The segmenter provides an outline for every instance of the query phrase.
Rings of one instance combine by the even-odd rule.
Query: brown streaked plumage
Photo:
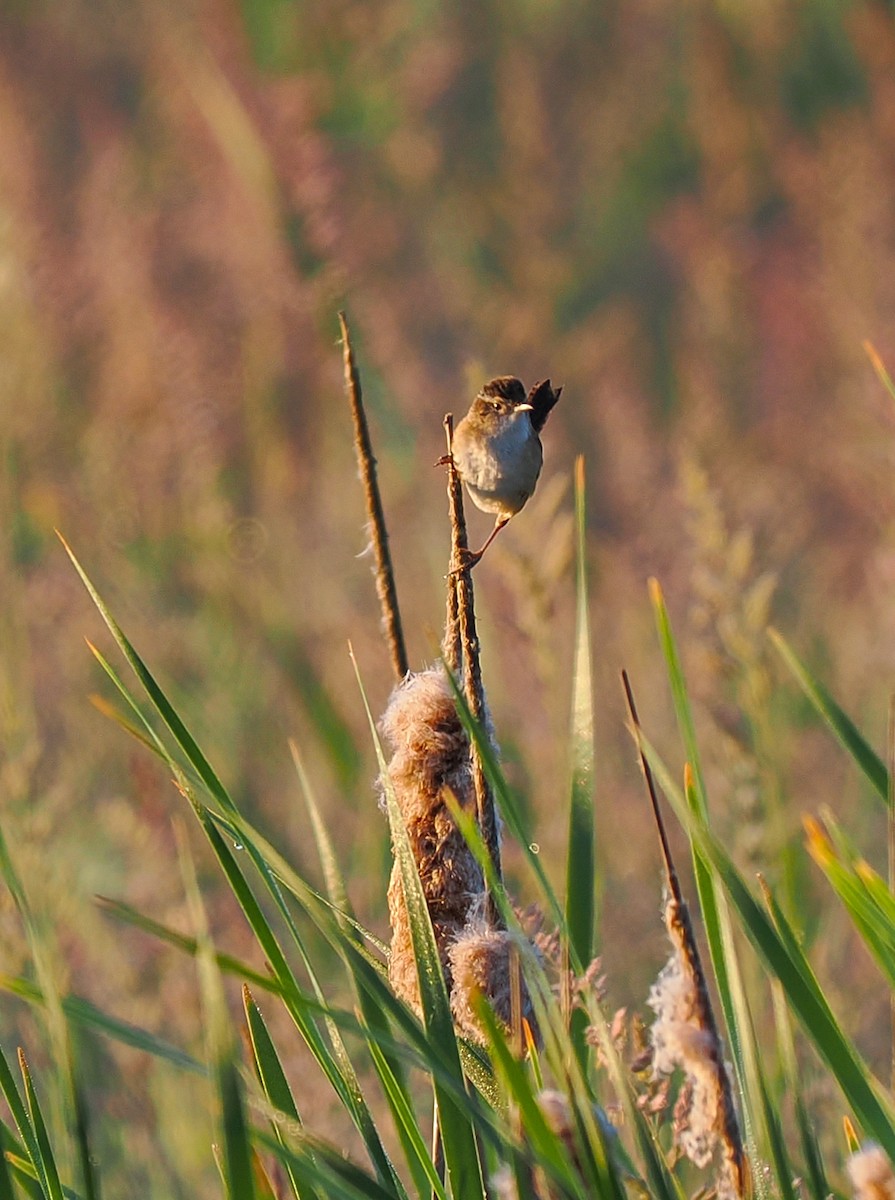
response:
[[[553,389],[549,379],[534,385],[527,395],[520,379],[503,375],[484,385],[455,431],[453,442],[453,456],[456,468],[473,502],[483,511],[495,514],[495,527],[481,549],[470,553],[465,566],[474,565],[507,522],[522,509],[534,491],[543,462],[543,449],[539,435],[563,388]]]

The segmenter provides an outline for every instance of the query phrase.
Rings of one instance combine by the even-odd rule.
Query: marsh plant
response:
[[[650,597],[684,751],[679,769],[670,769],[641,726],[630,678],[619,689],[659,846],[670,956],[637,1013],[608,1008],[607,977],[626,969],[599,957],[591,657],[585,562],[584,468],[576,467],[577,618],[571,684],[566,872],[559,887],[548,876],[522,809],[505,776],[483,675],[460,481],[448,457],[446,472],[451,541],[443,641],[431,664],[409,668],[360,379],[343,318],[345,366],[394,689],[378,721],[366,708],[379,767],[378,800],[390,830],[393,861],[387,891],[391,944],[381,943],[351,906],[336,847],[297,749],[295,766],[325,886],[318,891],[246,817],[69,548],[72,561],[140,688],[141,700],[99,650],[92,651],[120,697],[114,716],[167,769],[253,934],[258,962],[249,963],[215,946],[185,823],[178,825],[178,856],[192,927],[189,937],[120,904],[106,906],[194,959],[203,1003],[204,1062],[67,992],[52,939],[32,904],[40,882],[17,871],[14,849],[0,838],[0,868],[32,949],[32,970],[3,984],[34,1007],[45,1028],[50,1062],[35,1074],[32,1049],[2,1046],[0,1084],[5,1100],[0,1197],[97,1198],[104,1187],[95,1116],[89,1110],[78,1034],[86,1026],[202,1081],[216,1103],[216,1135],[206,1147],[232,1200],[452,1197],[456,1200],[718,1196],[821,1200],[849,1187],[862,1200],[895,1198],[895,1108],[888,1083],[876,1078],[839,1021],[805,951],[802,914],[739,869],[714,831],[686,683],[662,590],[653,580]],[[895,988],[895,898],[832,817],[806,822],[807,847],[890,988]],[[890,807],[890,770],[779,634],[771,640],[815,710],[837,736],[880,805]],[[330,1088],[356,1135],[350,1155],[323,1137],[289,1068],[291,1057],[273,1015]],[[501,852],[513,842],[537,900],[522,907],[504,877]],[[812,1110],[807,1079],[834,1089],[845,1130],[827,1127]],[[688,901],[665,829],[671,815],[689,842]],[[242,982],[242,1016],[232,1012],[232,982]],[[358,670],[358,704],[368,705]]]

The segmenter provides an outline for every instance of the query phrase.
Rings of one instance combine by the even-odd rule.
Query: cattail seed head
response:
[[[880,1146],[872,1142],[867,1142],[847,1160],[846,1167],[854,1192],[855,1200],[895,1200],[895,1175],[892,1164]]]

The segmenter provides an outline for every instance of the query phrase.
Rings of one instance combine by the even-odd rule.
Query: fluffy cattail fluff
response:
[[[507,931],[491,928],[484,921],[473,918],[450,947],[448,955],[452,979],[451,1004],[457,1028],[473,1040],[484,1040],[471,999],[477,993],[481,993],[488,1001],[497,1016],[508,1030],[513,1028],[515,1018],[526,1020],[537,1042],[538,1034],[531,999],[522,976],[521,961],[523,951],[514,935]],[[514,979],[518,981],[518,1012],[514,1013],[513,993]]]
[[[450,685],[442,668],[438,667],[407,676],[393,693],[381,722],[382,733],[393,750],[387,773],[407,829],[428,907],[448,987],[453,983],[449,950],[481,903],[484,887],[482,872],[446,806],[445,797],[449,791],[464,810],[476,811],[468,739],[459,718]],[[389,976],[395,992],[417,1008],[419,996],[415,962],[399,869],[394,865],[387,894],[392,932]]]
[[[854,1191],[855,1200],[895,1200],[895,1175],[892,1164],[880,1146],[872,1142],[867,1142],[847,1160],[846,1168]]]
[[[676,1139],[683,1153],[701,1168],[708,1165],[719,1147],[722,1159],[717,1188],[719,1200],[732,1200],[745,1194],[745,1160],[727,1072],[686,907],[672,898],[666,904],[665,923],[675,950],[650,991],[647,1003],[657,1014],[651,1033],[654,1072],[669,1075],[679,1066],[685,1077],[675,1123]]]

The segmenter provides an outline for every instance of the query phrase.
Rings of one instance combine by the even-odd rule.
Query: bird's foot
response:
[[[467,548],[457,552],[454,559],[454,564],[449,573],[449,577],[455,577],[472,570],[480,560],[484,552],[484,548],[479,551],[473,551]]]
[[[453,457],[450,453],[442,456],[435,462],[434,466],[438,467],[441,466],[450,466],[453,462]]]

